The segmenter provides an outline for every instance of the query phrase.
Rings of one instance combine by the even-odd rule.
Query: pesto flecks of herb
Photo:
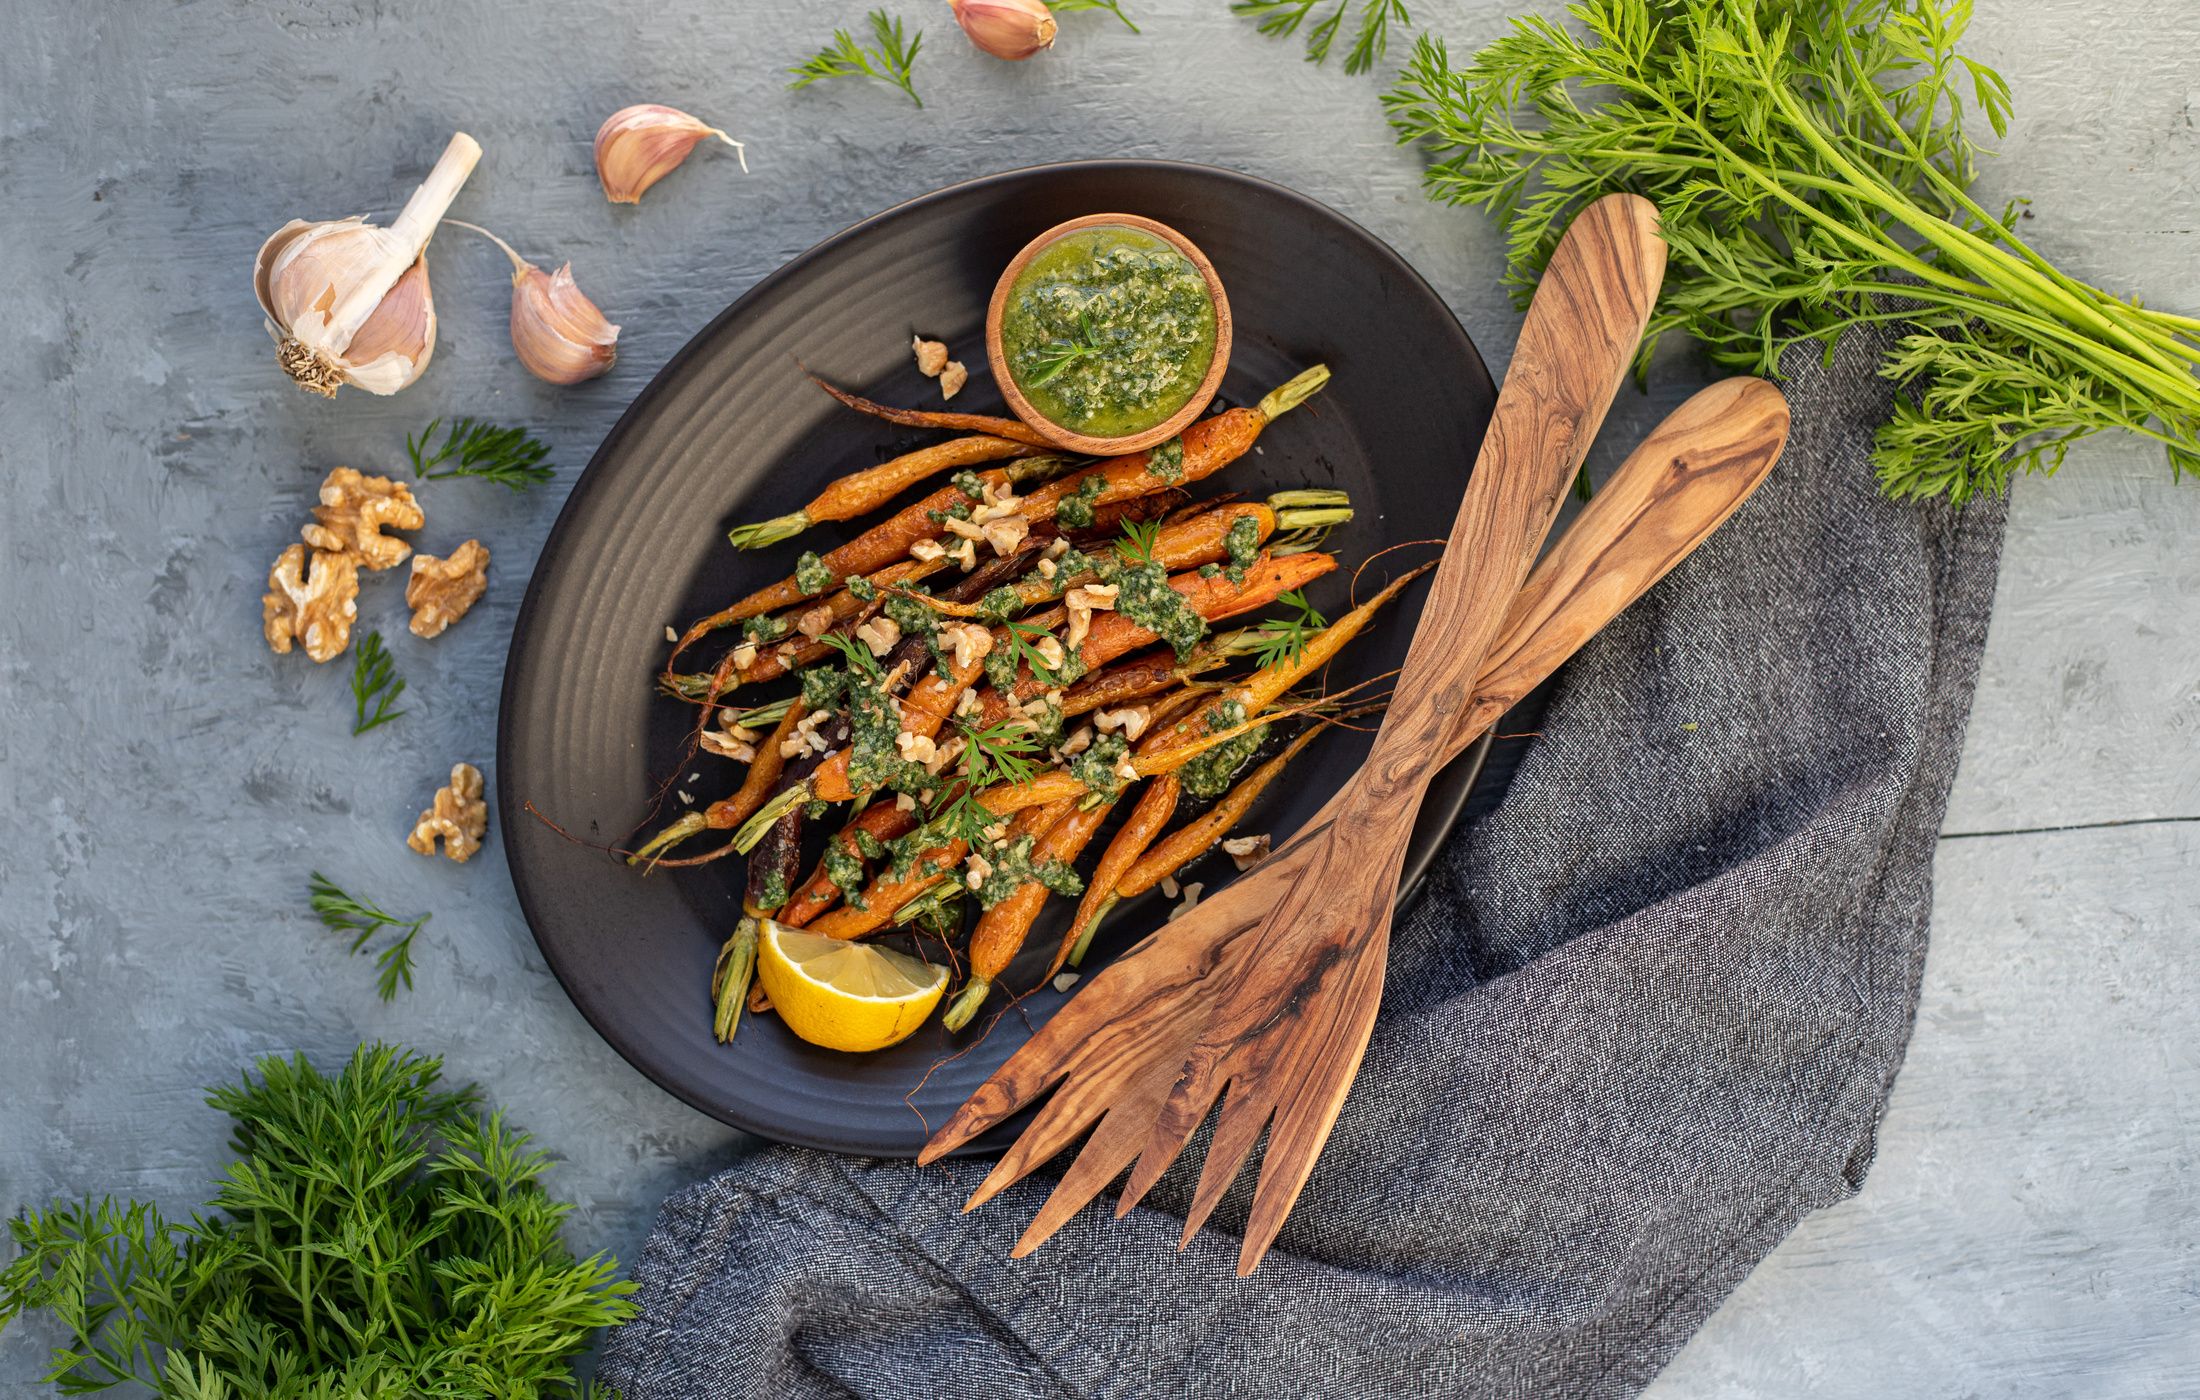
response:
[[[1013,585],[1003,585],[988,592],[977,602],[976,606],[979,617],[988,623],[1003,623],[1022,611],[1024,605],[1021,593]]]
[[[1211,579],[1221,573],[1221,566],[1217,563],[1208,563],[1200,567],[1197,571],[1198,576],[1203,579]]]
[[[1248,513],[1235,519],[1225,537],[1225,547],[1230,567],[1227,573],[1234,584],[1242,584],[1246,571],[1258,558],[1260,541],[1258,525],[1254,517]]]
[[[1143,628],[1168,642],[1181,660],[1209,631],[1202,616],[1169,584],[1166,571],[1156,562],[1122,570],[1115,580],[1119,588],[1115,609]]]
[[[1245,707],[1241,701],[1234,699],[1226,699],[1208,714],[1205,723],[1208,734],[1220,733],[1243,724],[1246,718]]]
[[[1177,771],[1184,792],[1194,797],[1205,799],[1217,798],[1229,788],[1237,773],[1256,753],[1269,731],[1265,723],[1229,739],[1190,760]]]
[[[805,551],[798,558],[794,574],[797,587],[805,595],[814,595],[825,591],[834,585],[836,577],[832,569],[824,563],[821,557],[813,551]]]
[[[804,815],[807,820],[815,821],[823,817],[830,809],[830,804],[823,800],[814,800],[804,805]]]
[[[982,501],[984,493],[984,483],[977,473],[964,468],[956,472],[950,479],[952,485],[972,502]]]
[[[990,909],[1011,895],[1023,884],[1035,877],[1031,855],[1036,843],[1035,836],[1026,834],[1005,845],[993,847],[987,854],[989,870],[974,893],[982,909]]]
[[[858,827],[853,835],[858,854],[868,860],[877,860],[884,857],[886,850],[886,844],[870,831]]]
[[[742,626],[743,636],[761,646],[770,644],[785,636],[791,628],[785,621],[768,613],[748,619]]]
[[[759,907],[765,910],[776,910],[785,904],[789,896],[787,880],[783,872],[774,869],[765,877],[759,896]]]
[[[850,575],[844,585],[848,593],[858,601],[866,604],[875,601],[877,597],[877,587],[870,579],[857,575]]]
[[[1071,774],[1085,787],[1088,793],[1112,797],[1120,792],[1128,780],[1115,772],[1119,762],[1128,752],[1128,744],[1120,735],[1111,733],[1098,735],[1086,750],[1072,758],[1069,765]]]
[[[802,701],[806,711],[814,713],[837,707],[846,692],[850,673],[840,668],[813,664],[801,672]]]
[[[1184,474],[1184,447],[1180,436],[1173,437],[1149,450],[1145,471],[1166,484],[1173,484],[1181,480]]]
[[[1084,881],[1067,861],[1056,859],[1042,862],[1034,872],[1034,877],[1051,892],[1061,897],[1077,897],[1084,893]]]
[[[1095,505],[1107,488],[1107,482],[1101,474],[1094,473],[1081,481],[1076,491],[1064,496],[1056,507],[1056,520],[1066,529],[1086,529],[1092,526],[1095,516]]]

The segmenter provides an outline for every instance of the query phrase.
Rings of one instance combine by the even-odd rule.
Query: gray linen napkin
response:
[[[1893,504],[1877,496],[1865,453],[1891,391],[1871,373],[1877,346],[1858,337],[1830,365],[1792,357],[1795,430],[1783,464],[1737,520],[1588,648],[1564,674],[1504,803],[1450,841],[1428,895],[1396,933],[1381,1020],[1333,1139],[1273,1252],[1250,1280],[1232,1270],[1250,1173],[1185,1256],[1174,1251],[1199,1145],[1126,1221],[1092,1207],[1028,1261],[1007,1252],[1052,1182],[1027,1182],[971,1217],[957,1211],[985,1163],[928,1168],[771,1148],[668,1200],[637,1269],[641,1314],[608,1341],[602,1375],[632,1400],[738,1396],[1621,1396],[1635,1393],[1800,1217],[1859,1189],[1913,1016],[1925,945],[1935,835],[1953,777],[1993,594],[2003,513],[1995,500],[1962,510]]]

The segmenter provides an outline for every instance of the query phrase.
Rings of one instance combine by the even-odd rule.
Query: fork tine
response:
[[[1181,1056],[1178,1048],[1189,1039],[1195,1007],[1177,1006],[1161,1021],[1133,1027],[1119,1026],[1084,1043],[1064,1065],[1067,1077],[1031,1124],[1018,1137],[963,1208],[974,1209],[1050,1159],[1094,1123],[1121,1093],[1123,1086],[1167,1075]]]
[[[1174,1163],[1221,1091],[1223,1080],[1218,1062],[1195,1046],[1184,1059],[1173,1087],[1157,1112],[1115,1208],[1117,1219],[1127,1214]]]
[[[1295,1038],[1307,1053],[1291,1055],[1292,1067],[1300,1072],[1278,1087],[1279,1105],[1263,1159],[1241,1246],[1237,1274],[1250,1275],[1273,1242],[1320,1155],[1367,1049],[1379,1004],[1387,958],[1388,924],[1386,919],[1361,946],[1350,974],[1337,986],[1331,1015],[1303,1028]]]
[[[1122,1097],[1109,1110],[1012,1249],[1011,1257],[1024,1258],[1060,1229],[1113,1180],[1137,1156],[1152,1116],[1168,1090],[1165,1080],[1153,1075]]]
[[[1221,1200],[1258,1139],[1275,1104],[1258,1079],[1239,1077],[1228,1082],[1213,1135],[1179,1243],[1180,1250],[1188,1246]]]

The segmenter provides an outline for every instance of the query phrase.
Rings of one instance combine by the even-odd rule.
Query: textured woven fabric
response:
[[[1784,462],[1741,516],[1581,654],[1563,675],[1504,804],[1451,840],[1429,895],[1395,933],[1383,1010],[1356,1086],[1278,1246],[1249,1280],[1233,1270],[1251,1172],[1184,1256],[1174,1251],[1199,1145],[1126,1221],[1091,1207],[1029,1261],[1007,1252],[1052,1182],[1026,1182],[974,1216],[958,1214],[984,1163],[928,1168],[769,1149],[668,1200],[639,1267],[641,1316],[609,1340],[602,1375],[633,1400],[739,1396],[1617,1396],[1634,1394],[1800,1216],[1857,1190],[1908,1034],[1925,950],[1934,838],[1953,776],[1993,592],[2002,521],[2000,503],[1921,508],[1880,499],[1865,456],[1889,396],[1860,340],[1829,366],[1794,363],[1795,428]]]

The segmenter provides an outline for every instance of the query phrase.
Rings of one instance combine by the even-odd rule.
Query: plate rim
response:
[[[499,806],[509,827],[517,798],[511,758],[512,726],[518,704],[514,659],[540,601],[547,573],[579,511],[608,480],[597,470],[708,341],[772,286],[872,228],[916,208],[1041,175],[1074,177],[1078,173],[1194,173],[1252,187],[1349,227],[1406,282],[1441,308],[1466,358],[1494,399],[1496,387],[1481,353],[1450,304],[1420,272],[1379,235],[1335,207],[1277,181],[1221,165],[1173,159],[1101,157],[1025,165],[961,180],[911,196],[847,225],[765,273],[685,341],[632,397],[577,475],[531,564],[528,581],[506,639],[497,710],[496,785]],[[621,1025],[599,1017],[575,990],[575,969],[543,938],[536,903],[522,877],[517,845],[501,839],[506,871],[531,938],[570,1003],[599,1038],[660,1092],[719,1122],[765,1140],[847,1155],[913,1159],[915,1148],[902,1152],[865,1147],[753,1122],[719,1104],[702,1102],[663,1081],[641,1058]],[[1434,837],[1423,852],[1408,851],[1394,904],[1394,918],[1403,918],[1425,892],[1437,855],[1477,791],[1496,727],[1438,772],[1438,779],[1456,767],[1463,776],[1454,798],[1424,801],[1415,828],[1428,826]],[[982,1155],[1003,1150],[1010,1139],[996,1132],[964,1145],[950,1156]]]

